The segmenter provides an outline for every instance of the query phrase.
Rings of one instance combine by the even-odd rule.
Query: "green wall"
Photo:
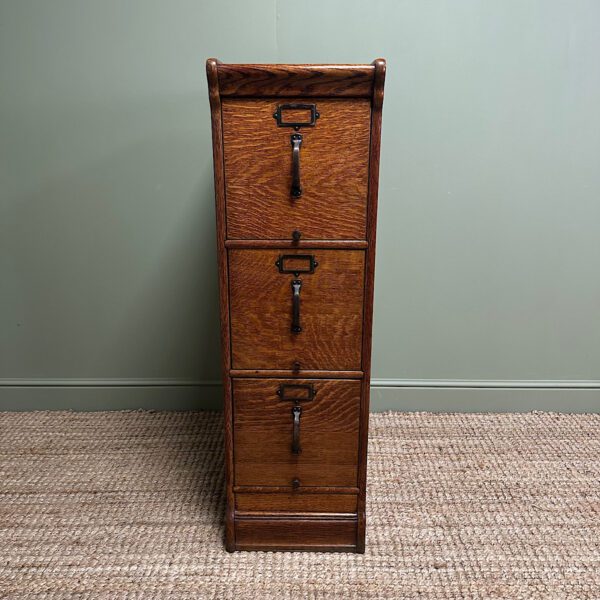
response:
[[[0,409],[60,408],[211,407],[218,403],[219,353],[211,145],[204,59],[213,55],[226,62],[366,62],[383,55],[388,61],[382,154],[373,367],[375,408],[446,410],[600,410],[600,2],[544,0],[268,1],[6,0],[0,1]]]

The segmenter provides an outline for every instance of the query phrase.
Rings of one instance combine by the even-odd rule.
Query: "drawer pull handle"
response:
[[[297,383],[285,383],[280,385],[276,393],[284,401],[293,401],[294,405],[291,410],[292,414],[293,422],[292,453],[297,454],[301,453],[300,440],[300,419],[302,412],[301,402],[313,400],[316,394],[313,384]]]
[[[300,149],[303,139],[301,134],[291,134],[292,156],[292,175],[291,196],[294,198],[299,198],[302,194],[302,189],[300,179]]]
[[[292,453],[296,454],[300,454],[301,450],[300,441],[300,419],[302,411],[302,407],[298,405],[292,408],[293,424],[292,452]]]
[[[302,280],[298,279],[294,279],[291,283],[292,291],[293,292],[292,299],[292,322],[291,331],[294,333],[299,333],[303,330],[300,324],[300,293],[302,284]]]

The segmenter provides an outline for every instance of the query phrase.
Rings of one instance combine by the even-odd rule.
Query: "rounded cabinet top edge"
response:
[[[239,63],[231,64],[223,63],[214,58],[208,58],[207,63],[207,70],[218,79],[219,92],[221,96],[312,96],[371,97],[377,74],[385,70],[385,59],[377,59],[370,64],[311,64]]]

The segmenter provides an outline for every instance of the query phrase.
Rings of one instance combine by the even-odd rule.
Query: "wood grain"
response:
[[[220,64],[218,71],[220,92],[222,96],[320,96],[357,96],[371,97],[374,71],[373,65],[313,65],[301,64],[297,65],[267,64]]]
[[[364,267],[364,250],[320,250],[312,252],[319,264],[313,274],[304,274],[299,277],[302,281],[300,319],[303,329],[301,333],[292,333],[292,290],[291,285],[294,275],[280,273],[275,265],[280,253],[272,250],[229,250],[232,367],[236,369],[293,369],[296,361],[302,370],[360,370],[363,309]],[[290,254],[302,253],[293,249]]]
[[[227,234],[230,239],[291,239],[293,230],[301,231],[302,239],[365,239],[366,224],[370,130],[370,102],[366,99],[315,99],[320,116],[314,127],[301,128],[303,139],[300,153],[302,196],[297,199],[291,198],[292,164],[291,128],[277,126],[273,114],[279,103],[276,99],[225,99],[222,105],[226,188]]]
[[[358,438],[361,381],[354,380],[293,380],[294,383],[308,383],[313,385],[316,392],[315,399],[302,402],[302,412],[300,430],[301,453],[297,455],[291,452],[292,434],[292,412],[293,402],[281,400],[277,393],[280,384],[290,382],[285,380],[233,379],[234,414],[235,485],[274,486],[290,486],[293,480],[298,479],[301,486],[354,486],[357,480]]]

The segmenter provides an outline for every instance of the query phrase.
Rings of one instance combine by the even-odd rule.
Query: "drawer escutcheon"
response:
[[[291,273],[298,277],[300,273],[312,274],[319,263],[315,259],[315,255],[301,254],[290,254],[288,255],[279,255],[278,259],[275,262],[275,266],[277,266],[280,273]],[[306,261],[307,264],[297,264],[296,260],[301,262]],[[292,266],[286,265],[286,262],[293,262]]]
[[[320,115],[315,104],[293,103],[285,104],[278,105],[276,110],[273,115],[277,122],[277,126],[282,127],[292,127],[297,131],[301,127],[314,127]],[[310,111],[310,117],[308,121],[288,121],[284,120],[284,111],[293,109],[294,111],[303,110]]]
[[[313,400],[316,395],[316,391],[313,384],[298,384],[294,383],[292,384],[286,383],[280,385],[276,393],[282,401],[292,401],[296,402]],[[305,391],[306,395],[304,396],[293,393],[295,391]],[[285,393],[290,391],[291,393]]]

